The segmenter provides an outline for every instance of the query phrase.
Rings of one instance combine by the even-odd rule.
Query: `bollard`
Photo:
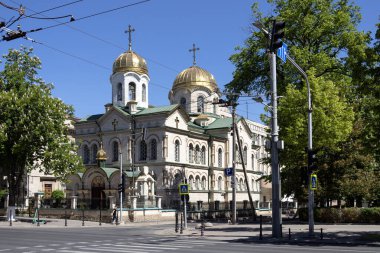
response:
[[[12,226],[12,219],[11,210],[9,213],[10,222],[9,226]]]
[[[204,212],[202,212],[201,228],[201,236],[204,236],[205,223],[204,222]]]
[[[178,213],[176,210],[175,217],[175,232],[178,233]]]
[[[64,223],[65,227],[67,227],[67,211],[65,207],[65,225]]]
[[[82,210],[82,226],[86,225],[84,223],[84,207]]]
[[[259,240],[262,240],[263,239],[262,230],[262,215],[260,215],[260,231]]]
[[[288,239],[291,240],[291,229],[289,227],[288,234]]]
[[[321,228],[320,237],[321,241],[323,238],[323,228]]]
[[[40,219],[39,214],[39,210],[37,207],[37,226],[40,226]]]
[[[101,226],[102,225],[101,220],[101,207],[99,207],[99,226]]]
[[[181,218],[180,229],[180,234],[183,234],[183,213],[181,213],[180,218]]]

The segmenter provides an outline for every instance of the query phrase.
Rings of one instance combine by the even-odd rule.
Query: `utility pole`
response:
[[[123,192],[124,188],[123,183],[123,176],[122,159],[122,152],[120,148],[120,186],[121,190],[119,190],[120,198],[120,213],[119,224],[123,223],[122,222],[122,216],[123,200]]]
[[[235,145],[236,141],[235,132],[235,122],[236,106],[238,105],[235,98],[236,94],[230,93],[229,92],[230,97],[228,101],[222,100],[224,99],[219,99],[219,101],[212,104],[221,104],[222,107],[231,106],[232,108],[232,138],[233,136],[232,145],[232,176],[231,180],[232,196],[232,224],[236,225],[237,218],[236,217],[236,170],[236,150]]]

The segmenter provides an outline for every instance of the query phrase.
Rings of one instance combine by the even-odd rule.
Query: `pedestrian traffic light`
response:
[[[312,171],[317,169],[317,168],[316,161],[317,163],[316,151],[312,150],[308,150],[308,163],[309,171]]]
[[[271,38],[270,49],[271,52],[274,53],[278,50],[277,49],[282,47],[283,43],[281,39],[284,38],[285,32],[284,34],[285,22],[281,21],[278,21],[274,20],[273,23]]]

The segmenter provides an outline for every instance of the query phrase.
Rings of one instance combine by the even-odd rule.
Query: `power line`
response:
[[[35,13],[34,14],[22,17],[21,19],[28,18],[32,18],[34,16],[53,10],[67,6],[80,2],[85,1],[83,0],[78,0],[76,1],[75,1],[68,3],[55,7],[42,11]],[[17,4],[18,4],[18,3],[12,0],[10,1]]]
[[[86,16],[79,18],[75,19],[75,22],[78,21],[100,15],[112,12],[118,10],[137,5],[147,2],[152,1],[150,0],[144,0],[139,2],[138,2],[122,6],[105,11],[104,11]],[[63,25],[64,25],[73,21],[67,21],[69,22],[65,22],[54,25],[49,26],[41,28],[33,29],[29,31],[26,32],[29,33],[45,30]]]

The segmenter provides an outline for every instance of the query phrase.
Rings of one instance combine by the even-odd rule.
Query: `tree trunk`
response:
[[[243,169],[246,185],[247,190],[250,204],[252,213],[253,220],[256,221],[256,211],[253,202],[250,190],[247,173],[246,170],[245,163],[242,150],[241,147],[240,139],[238,129],[239,128],[235,127],[234,128],[236,132],[237,139],[239,152],[242,162]],[[234,143],[233,145],[235,145]]]

